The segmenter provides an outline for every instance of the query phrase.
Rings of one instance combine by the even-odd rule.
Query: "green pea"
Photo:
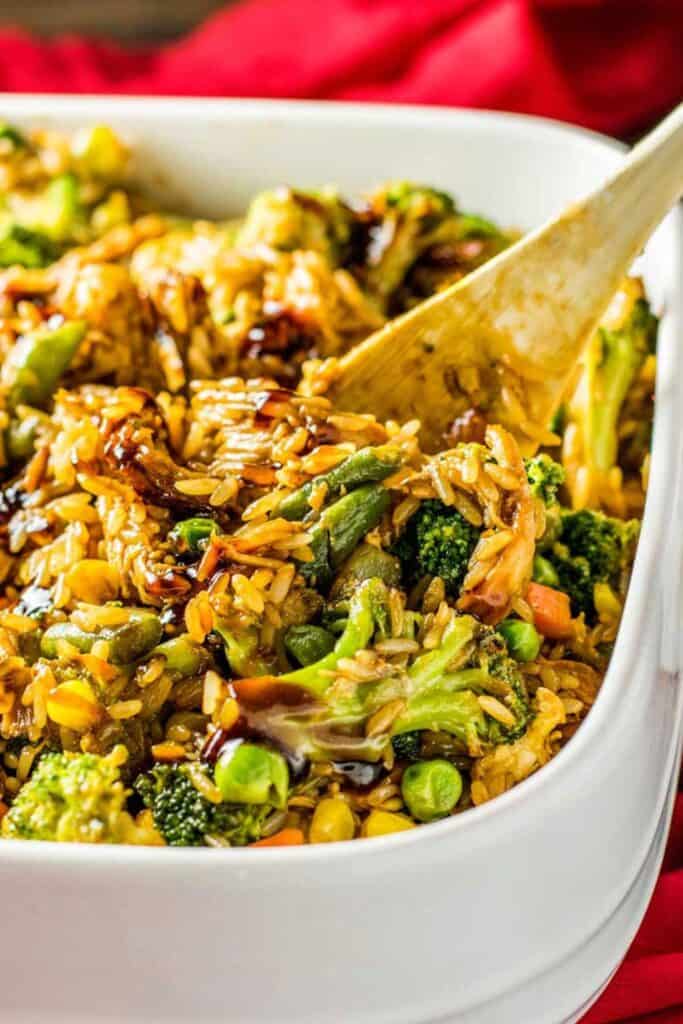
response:
[[[215,521],[208,517],[195,517],[179,522],[175,527],[171,534],[172,539],[181,550],[196,553],[200,552],[205,541],[220,531]]]
[[[448,761],[439,759],[428,761],[420,761],[410,765],[404,772],[402,780],[402,794],[404,802],[412,816],[418,821],[429,822],[448,815],[456,805],[462,793],[462,778],[457,768]]]
[[[286,806],[289,782],[289,773],[285,759],[277,752],[245,742],[237,741],[218,760],[214,772],[215,783],[225,801],[242,804],[271,804],[278,809]]]
[[[507,619],[498,625],[497,630],[506,640],[510,655],[519,662],[531,662],[538,656],[542,643],[542,638],[532,624],[519,620]]]
[[[286,650],[300,665],[306,666],[318,661],[324,657],[332,651],[336,642],[335,636],[325,628],[313,625],[290,626],[284,633],[283,639]]]
[[[550,561],[541,555],[535,555],[533,563],[533,580],[541,584],[552,587],[558,587],[560,582],[558,575],[554,567]]]
[[[166,660],[166,668],[170,671],[178,672],[181,676],[191,676],[197,673],[200,669],[204,660],[204,654],[202,648],[192,641],[188,634],[181,634],[158,645],[150,652],[150,656],[163,655]]]

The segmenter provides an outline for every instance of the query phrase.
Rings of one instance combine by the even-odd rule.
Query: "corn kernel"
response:
[[[310,826],[309,839],[310,843],[317,843],[343,841],[352,839],[355,832],[355,824],[353,815],[347,803],[342,798],[325,798],[318,803],[314,812]]]
[[[364,837],[376,837],[404,831],[416,827],[414,823],[404,815],[375,809],[371,812],[365,821],[363,826],[362,833]]]
[[[48,717],[57,724],[79,733],[83,733],[95,726],[101,717],[103,709],[97,700],[91,686],[84,680],[73,678],[50,690],[46,704]]]
[[[621,603],[608,583],[601,582],[594,584],[594,603],[600,619],[619,619],[622,609]]]
[[[110,127],[100,124],[76,134],[72,144],[72,150],[74,154],[81,162],[85,170],[98,177],[107,178],[117,178],[124,172],[128,157],[128,152],[125,146]]]
[[[79,600],[94,604],[103,604],[116,598],[119,591],[120,580],[118,571],[116,567],[101,559],[84,558],[78,561],[67,571],[65,579],[71,593]]]

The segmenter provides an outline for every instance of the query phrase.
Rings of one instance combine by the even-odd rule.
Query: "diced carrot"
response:
[[[282,682],[277,676],[265,675],[261,676],[233,679],[231,685],[238,700],[242,705],[253,708],[262,708],[276,704],[295,705],[311,701],[311,695],[296,684]]]
[[[285,828],[269,837],[250,844],[253,847],[269,847],[292,846],[304,844],[304,834],[299,828]]]
[[[2,801],[0,801],[0,821],[8,813],[9,809],[8,805]]]
[[[572,622],[569,597],[564,593],[542,584],[531,582],[528,587],[526,594],[526,599],[533,612],[534,618],[534,624],[541,634],[552,639],[565,639],[573,635],[574,629]]]
[[[231,685],[237,698],[248,705],[254,704],[258,705],[264,702],[264,698],[267,698],[277,684],[277,677],[270,675],[250,677],[235,679],[231,680]]]

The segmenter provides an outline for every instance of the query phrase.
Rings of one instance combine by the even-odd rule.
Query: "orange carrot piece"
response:
[[[256,709],[270,706],[276,704],[295,705],[311,701],[311,695],[305,690],[297,685],[281,681],[277,676],[269,675],[233,679],[230,684],[240,704]]]
[[[303,832],[297,828],[285,828],[269,837],[250,844],[251,847],[274,847],[302,845],[305,841]]]
[[[247,704],[260,704],[262,699],[269,696],[269,695],[278,682],[277,677],[272,675],[240,678],[231,680],[231,685],[238,699],[243,701]]]
[[[530,582],[525,597],[534,614],[534,624],[541,634],[552,639],[566,639],[573,634],[574,629],[571,617],[570,601],[568,595],[562,592],[541,584]]]

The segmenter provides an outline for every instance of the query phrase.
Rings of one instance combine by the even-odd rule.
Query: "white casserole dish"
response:
[[[447,822],[378,840],[277,851],[162,850],[0,842],[0,888],[2,899],[0,1018],[4,1023],[229,1022],[236,1024],[420,1024],[455,1021],[470,1024],[554,1024],[576,1020],[618,965],[639,923],[656,877],[670,815],[680,748],[680,575],[682,371],[681,217],[672,213],[649,245],[642,266],[655,307],[662,312],[657,413],[651,485],[640,548],[616,651],[599,701],[578,734],[549,766],[504,797]],[[546,121],[496,114],[395,107],[230,101],[136,100],[5,96],[0,106],[3,119],[68,127],[108,121],[136,145],[141,175],[198,212],[223,215],[240,209],[255,191],[282,181],[308,187],[330,181],[355,192],[389,177],[413,178],[452,190],[466,207],[527,229],[602,180],[620,159],[619,148],[604,138]]]

